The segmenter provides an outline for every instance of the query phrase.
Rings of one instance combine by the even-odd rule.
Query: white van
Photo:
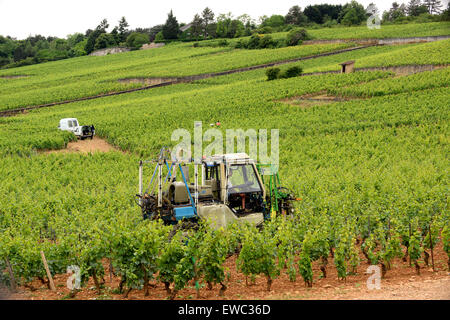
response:
[[[87,126],[80,126],[77,119],[75,118],[65,118],[60,120],[58,127],[61,130],[73,132],[76,136],[82,140],[89,137],[90,137],[92,140],[95,133],[95,129],[93,125]]]

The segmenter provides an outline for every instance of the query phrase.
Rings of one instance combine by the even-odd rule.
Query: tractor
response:
[[[202,158],[201,163],[195,163],[191,161],[185,163],[169,160],[169,151],[163,148],[157,160],[139,161],[139,194],[136,194],[136,202],[141,208],[143,219],[162,219],[165,224],[171,224],[175,225],[180,221],[189,225],[195,225],[199,219],[209,220],[212,227],[217,229],[233,223],[247,223],[257,226],[261,226],[265,220],[273,218],[278,215],[292,214],[294,212],[293,201],[298,200],[288,189],[280,186],[280,180],[278,174],[272,165],[257,164],[245,153],[235,153],[216,155]],[[155,165],[148,187],[144,192],[143,187],[144,167],[150,164]],[[188,171],[193,168],[192,182]],[[264,177],[267,181],[268,191],[265,184]],[[199,184],[199,165],[201,175]]]

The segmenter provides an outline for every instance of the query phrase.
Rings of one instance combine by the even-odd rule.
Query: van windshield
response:
[[[241,193],[260,192],[262,191],[253,165],[248,164],[246,165],[233,165],[229,167],[228,172],[228,193],[230,194]]]

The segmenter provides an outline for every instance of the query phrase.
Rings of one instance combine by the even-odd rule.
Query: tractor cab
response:
[[[233,213],[239,216],[257,212],[264,212],[263,200],[265,197],[265,191],[263,183],[256,166],[255,162],[244,153],[232,153],[234,154],[217,155],[203,159],[202,164],[202,178],[202,185],[211,186],[211,192],[215,200],[226,203]]]

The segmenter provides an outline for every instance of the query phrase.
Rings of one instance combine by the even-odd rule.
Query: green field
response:
[[[222,265],[227,252],[233,252],[237,240],[242,242],[239,271],[247,275],[270,275],[276,281],[277,273],[294,273],[308,282],[311,262],[328,256],[330,248],[335,252],[334,264],[341,278],[351,277],[351,267],[365,263],[354,258],[361,249],[354,243],[360,238],[370,263],[387,265],[406,251],[414,262],[423,267],[422,253],[429,250],[430,229],[433,246],[439,243],[450,254],[448,195],[449,175],[450,67],[405,76],[395,76],[392,72],[376,71],[306,76],[266,81],[265,69],[251,71],[30,111],[26,114],[0,118],[0,265],[4,271],[4,257],[9,259],[21,284],[26,283],[37,277],[45,277],[38,251],[44,250],[53,273],[64,273],[69,264],[82,266],[83,282],[94,275],[103,275],[102,258],[111,259],[120,276],[127,275],[125,286],[141,290],[146,267],[149,276],[168,267],[177,277],[170,280],[180,291],[188,284],[191,256],[198,257],[204,283],[212,273],[224,276]],[[220,129],[280,129],[280,173],[283,183],[304,200],[297,202],[294,220],[279,218],[258,234],[245,230],[226,231],[195,236],[185,245],[165,241],[169,229],[148,221],[143,223],[133,197],[137,190],[137,165],[140,158],[154,158],[162,146],[174,146],[170,133],[181,127],[193,133],[193,121],[203,121],[203,131],[218,119],[221,123]],[[182,76],[216,72],[338,50],[352,45],[314,45],[262,50],[234,50],[230,48],[194,47],[188,43],[166,45],[162,48],[100,57],[84,57],[0,71],[0,75],[28,75],[24,78],[0,79],[0,110],[77,98],[138,86],[117,84],[119,78]],[[301,66],[305,72],[337,70],[340,62],[355,58],[357,67],[390,66],[422,64],[449,65],[450,40],[429,43],[374,47],[279,66],[283,70],[294,65]],[[97,134],[122,151],[89,154],[71,153],[44,154],[42,150],[65,148],[76,137],[56,129],[60,118],[77,117],[81,124],[95,124]],[[448,34],[448,24],[429,23],[424,27],[420,25],[385,26],[377,33],[369,33],[365,27],[311,30],[312,35],[321,38],[377,37]],[[307,107],[286,103],[283,99],[316,93],[335,95],[349,100]],[[264,261],[265,268],[255,270],[251,260]],[[169,262],[176,257],[188,257],[172,267]]]
[[[150,77],[178,77],[217,72],[290,59],[304,57],[351,47],[356,44],[331,44],[299,46],[274,49],[251,50],[235,49],[228,47],[192,47],[192,43],[171,44],[162,48],[98,57],[88,56],[48,63],[4,70],[0,70],[0,110],[4,110],[75,99],[83,97],[135,88],[142,85],[134,83],[129,84],[119,83],[118,79]],[[395,46],[377,50],[366,49],[362,55],[353,52],[306,62],[304,66],[305,72],[310,72],[309,66],[315,63],[314,71],[337,70],[337,63],[348,57],[358,57],[356,67],[379,66],[387,66],[403,64],[446,64],[450,61],[447,52],[450,48],[450,40],[418,45],[409,45],[409,51],[402,46]],[[394,26],[386,26],[378,30],[370,30],[365,27],[310,30],[316,39],[327,39],[331,34],[338,38],[348,38],[349,33],[361,38],[368,37],[367,32],[388,37],[395,31],[404,37],[411,36],[449,34],[449,23],[429,23]],[[1,76],[23,75],[27,77],[12,79]],[[285,38],[285,33],[274,34],[274,38]],[[324,62],[329,61],[329,65]]]

